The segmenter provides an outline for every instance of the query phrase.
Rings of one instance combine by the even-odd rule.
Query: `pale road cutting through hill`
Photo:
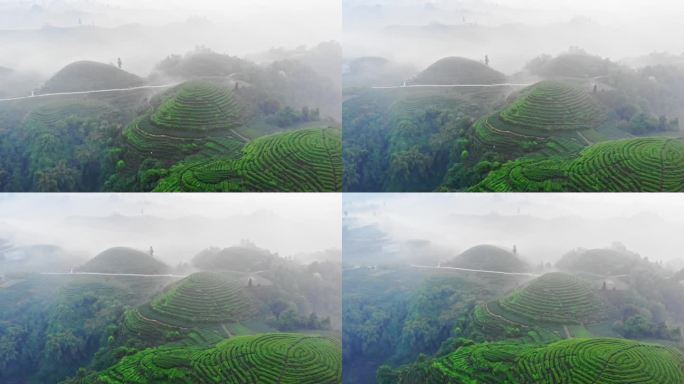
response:
[[[173,84],[153,85],[142,86],[127,88],[106,89],[100,90],[79,91],[71,92],[64,92],[54,93],[38,94],[27,96],[0,99],[0,102],[7,101],[12,101],[30,99],[46,97],[58,96],[75,95],[80,95],[98,93],[121,92],[144,89],[149,89],[168,88],[181,84],[179,83],[171,83]]]
[[[163,277],[184,278],[190,275],[164,274],[146,274],[124,273],[111,273],[89,272],[41,272],[40,275],[85,275],[108,276],[118,276],[141,277]],[[232,271],[226,270],[223,272],[228,272],[244,274],[249,274],[242,271]],[[254,275],[267,271],[265,270],[261,270],[259,271],[252,272],[248,275]]]
[[[141,277],[165,277],[184,278],[189,275],[164,274],[145,274],[123,273],[110,273],[88,272],[41,272],[40,275],[85,275],[108,276],[118,276]]]
[[[540,274],[517,272],[508,272],[498,271],[484,270],[461,268],[455,267],[433,266],[429,266],[411,265],[411,267],[423,269],[434,269],[455,270],[468,272],[485,273],[507,275],[512,275],[532,277],[537,277],[541,276]]]
[[[494,84],[437,84],[433,85],[425,84],[405,85],[395,86],[374,86],[370,88],[375,89],[390,89],[413,88],[425,88],[434,87],[438,88],[451,87],[506,87],[504,86],[519,87],[517,86],[523,87],[532,85],[535,83],[498,83]]]
[[[414,268],[425,269],[433,269],[452,270],[469,272],[482,273],[509,275],[525,276],[530,277],[539,277],[543,275],[541,274],[518,272],[509,272],[486,270],[472,269],[453,267],[435,266],[409,265]],[[620,275],[607,275],[609,276],[597,275],[597,276],[605,279],[627,277],[627,274]]]

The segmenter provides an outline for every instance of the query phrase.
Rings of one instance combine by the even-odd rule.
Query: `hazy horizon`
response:
[[[5,194],[0,197],[0,238],[8,238],[17,246],[44,244],[56,245],[83,258],[90,258],[112,246],[125,246],[143,250],[153,246],[157,257],[172,265],[182,261],[188,261],[201,250],[213,246],[222,248],[237,245],[244,239],[253,242],[258,246],[287,257],[341,248],[340,217],[340,196],[332,194],[311,196],[299,194],[247,194],[240,194],[104,194]]]
[[[431,1],[409,0],[396,1],[378,0],[343,0],[343,42],[346,58],[366,56],[381,56],[400,63],[416,65],[421,69],[440,58],[448,56],[461,56],[476,60],[489,56],[492,67],[509,75],[520,71],[527,62],[542,54],[558,55],[572,47],[579,47],[592,54],[618,61],[646,55],[655,52],[665,52],[675,55],[684,54],[684,41],[677,38],[684,30],[679,18],[684,10],[682,3],[671,1],[650,2],[642,0],[615,1],[560,1],[551,3],[537,0],[513,0],[481,1],[467,0],[451,1],[439,0]]]
[[[184,54],[201,45],[219,53],[242,57],[278,48],[294,49],[301,46],[313,47],[322,42],[340,40],[341,24],[339,2],[332,0],[297,0],[281,3],[264,0],[251,1],[241,0],[226,2],[214,0],[182,1],[145,0],[141,1],[123,0],[15,0],[0,4],[0,43],[3,47],[0,57],[0,65],[22,72],[37,72],[44,77],[49,77],[64,66],[74,61],[85,60],[113,63],[121,56],[125,70],[146,77],[156,64],[171,54]]]
[[[381,196],[345,195],[343,201],[346,224],[356,228],[368,225],[378,227],[398,248],[411,242],[426,241],[442,255],[446,254],[450,258],[475,245],[490,244],[509,249],[515,244],[522,256],[532,263],[555,262],[564,254],[576,248],[606,248],[617,242],[624,244],[628,249],[654,261],[682,262],[681,251],[684,247],[684,240],[678,235],[684,215],[684,203],[678,194],[480,194],[457,193],[459,194],[385,194]],[[409,255],[413,260],[420,259],[422,255]]]

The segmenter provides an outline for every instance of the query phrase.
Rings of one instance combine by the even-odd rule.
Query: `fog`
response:
[[[521,257],[532,263],[557,261],[562,255],[575,248],[604,248],[620,243],[652,261],[660,261],[675,268],[684,268],[684,239],[681,235],[684,213],[684,201],[679,194],[424,194],[350,195],[343,198],[344,221],[346,228],[365,232],[367,237],[375,237],[382,246],[364,253],[364,244],[354,244],[359,235],[344,240],[343,261],[351,264],[404,263],[433,263],[452,258],[470,247],[481,244],[490,244],[510,249],[515,245]]]
[[[188,262],[200,251],[210,246],[225,247],[237,245],[244,239],[283,257],[293,257],[307,263],[318,256],[325,258],[341,247],[340,219],[341,196],[336,194],[154,194],[3,194],[0,198],[0,240],[5,240],[14,248],[35,245],[55,245],[64,249],[73,262],[82,262],[111,247],[124,246],[147,251],[152,245],[155,257],[173,266],[182,261]]]
[[[113,64],[120,56],[126,70],[145,77],[159,61],[172,54],[183,54],[201,45],[217,52],[241,57],[280,47],[291,49],[300,46],[313,46],[324,41],[339,40],[341,27],[340,2],[333,0],[294,0],[285,2],[265,0],[115,0],[7,0],[0,3],[0,65],[22,72],[35,72],[47,78],[65,65],[78,60],[90,60]]]
[[[460,56],[481,60],[488,54],[491,67],[508,74],[518,72],[530,60],[544,53],[554,55],[567,51],[571,47],[580,47],[589,53],[619,61],[658,52],[680,55],[684,52],[684,41],[680,37],[684,31],[684,25],[681,21],[684,4],[674,0],[657,1],[635,0],[574,0],[545,1],[536,0],[343,0],[343,41],[346,58],[369,56],[381,56],[400,62],[424,67],[440,58],[448,56]]]

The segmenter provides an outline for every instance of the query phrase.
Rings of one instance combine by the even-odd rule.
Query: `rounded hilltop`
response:
[[[418,74],[411,82],[411,84],[420,85],[444,85],[467,84],[489,84],[502,83],[506,81],[506,76],[484,64],[477,61],[461,57],[447,57],[437,61]]]
[[[113,247],[102,252],[78,268],[78,271],[83,272],[108,273],[135,274],[163,274],[169,272],[169,267],[149,254],[127,247]]]
[[[210,131],[232,129],[240,125],[240,109],[231,92],[225,87],[203,80],[192,80],[177,86],[150,117],[150,121],[153,125],[166,132],[170,130],[175,132],[190,131]]]
[[[46,82],[41,91],[46,93],[63,92],[72,92],[136,87],[144,84],[143,79],[135,75],[120,69],[113,65],[90,61],[77,61],[66,66],[55,74]]]
[[[444,266],[472,269],[500,271],[503,272],[526,272],[530,267],[513,252],[493,245],[478,245],[468,249],[449,261],[441,264]]]
[[[588,282],[569,274],[558,272],[551,272],[543,275],[531,281],[528,285],[499,301],[500,306],[506,310],[532,321],[539,322],[569,324],[578,324],[592,321],[601,311],[601,303],[599,298],[592,289]]]

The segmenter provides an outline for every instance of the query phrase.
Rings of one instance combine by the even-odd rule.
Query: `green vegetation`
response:
[[[129,357],[125,357],[117,364],[101,373],[93,375],[85,381],[95,383],[138,383],[142,384],[152,382],[179,383],[287,383],[332,384],[341,382],[341,359],[339,342],[326,337],[291,334],[266,334],[262,335],[234,337],[207,349],[163,347],[145,350]]]
[[[595,135],[591,131],[601,123],[601,111],[589,94],[563,83],[547,81],[542,81],[522,91],[512,104],[500,112],[484,118],[475,123],[473,130],[477,143],[478,153],[490,150],[497,153],[499,159],[505,160],[534,153],[550,156],[577,152],[588,143],[586,135]]]
[[[167,278],[155,278],[147,279],[120,277],[109,280],[88,276],[49,276],[29,275],[8,288],[0,288],[0,343],[3,347],[0,356],[0,382],[55,383],[76,372],[78,368],[94,363],[107,365],[114,363],[112,356],[97,352],[108,345],[108,339],[117,333],[118,323],[126,307],[146,300],[160,282]]]
[[[240,125],[240,109],[230,92],[224,88],[218,87],[209,82],[197,81],[191,81],[185,83],[175,91],[173,95],[165,100],[150,117],[151,126],[155,132],[181,136],[193,134],[189,132],[197,131],[205,133],[217,130],[226,130],[235,128]]]
[[[472,188],[473,191],[568,191],[591,192],[652,192],[661,191],[678,192],[684,190],[684,142],[678,139],[658,138],[641,138],[595,144],[573,158],[562,158],[543,160],[528,159],[524,158],[510,162],[493,172],[479,184]]]
[[[556,57],[545,55],[533,59],[526,67],[533,74],[546,77],[555,78],[590,78],[600,76],[605,76],[620,69],[618,65],[607,59],[603,59],[598,56],[589,55],[581,51],[570,52],[561,54]]]
[[[86,272],[113,273],[150,274],[160,274],[168,272],[169,267],[149,254],[129,248],[123,247],[114,247],[104,251],[78,268],[79,271]]]
[[[464,84],[485,84],[502,83],[506,81],[506,76],[482,63],[472,60],[460,57],[448,57],[439,60],[431,65],[415,77],[411,82],[412,84],[441,85]]]
[[[647,264],[643,262],[639,255],[628,251],[627,249],[613,248],[607,248],[603,249],[582,249],[574,250],[564,255],[556,264],[559,269],[570,272],[579,272],[609,276],[613,276],[627,274],[640,266]]]
[[[300,130],[258,138],[245,147],[240,158],[235,160],[209,160],[181,163],[173,167],[169,176],[160,182],[155,191],[167,192],[174,191],[336,191],[341,189],[342,175],[340,131],[334,128],[320,129],[301,129]]]
[[[343,125],[344,191],[431,191],[439,187],[450,167],[461,162],[461,153],[470,143],[464,136],[474,120],[482,115],[491,101],[498,93],[497,89],[477,90],[461,90],[445,89],[436,95],[434,89],[408,88],[396,90],[367,91],[343,103]]]
[[[442,383],[505,383],[509,384],[556,383],[650,383],[678,383],[684,381],[684,354],[676,348],[619,339],[597,338],[595,339],[577,339],[565,340],[545,345],[501,343],[466,345],[443,357],[414,364],[395,371],[385,368],[378,372],[378,384],[427,382]]]
[[[472,332],[480,332],[485,339],[495,339],[517,337],[522,337],[537,341],[558,339],[566,336],[562,331],[563,326],[575,324],[590,324],[606,319],[606,312],[600,298],[592,289],[589,283],[571,275],[562,273],[548,273],[532,281],[523,288],[504,298],[491,302],[479,304],[472,313]]]
[[[43,93],[67,92],[127,88],[143,85],[143,80],[137,76],[124,71],[112,65],[88,61],[80,61],[68,65],[55,74],[52,78],[47,81],[41,91]]]
[[[255,309],[244,291],[245,286],[241,280],[234,277],[208,272],[199,272],[181,280],[166,288],[164,292],[156,297],[149,303],[127,311],[124,320],[124,335],[140,340],[145,345],[157,345],[161,342],[180,339],[184,337],[197,338],[204,342],[208,336],[211,340],[212,331],[222,332],[218,326],[224,323],[235,323],[249,318],[255,315]]]
[[[192,261],[192,265],[202,270],[209,271],[238,271],[251,272],[269,269],[271,265],[277,262],[278,257],[267,250],[259,248],[250,244],[244,244],[223,249],[213,248],[206,249],[195,256]]]
[[[125,165],[124,175],[132,173],[139,178],[146,188],[156,182],[162,174],[160,168],[164,168],[191,155],[199,155],[205,158],[231,158],[237,156],[244,142],[233,130],[240,125],[240,115],[239,108],[229,89],[204,81],[189,81],[175,88],[154,112],[137,119],[123,131],[129,145],[122,157]]]
[[[512,276],[497,276],[493,279],[446,272],[420,271],[412,268],[400,268],[382,267],[377,270],[363,268],[343,271],[343,330],[344,382],[373,382],[379,364],[403,364],[413,361],[422,353],[431,354],[447,348],[458,338],[465,335],[469,315],[476,303],[490,301],[516,286],[516,278]]]
[[[470,269],[489,270],[493,270],[505,272],[526,272],[530,267],[514,253],[492,245],[478,245],[467,250],[451,260],[441,264],[444,266],[456,267]]]
[[[252,311],[248,300],[242,291],[244,287],[241,283],[221,275],[208,272],[200,272],[192,275],[174,284],[161,295],[155,298],[150,304],[150,308],[157,321],[186,324],[203,323],[235,322],[249,316]]]

